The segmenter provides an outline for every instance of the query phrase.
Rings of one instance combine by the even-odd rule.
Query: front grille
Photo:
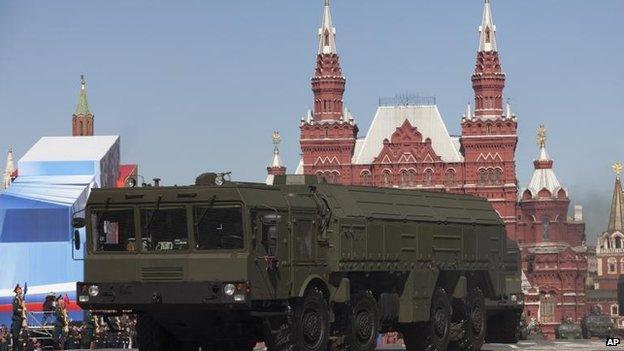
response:
[[[182,281],[184,278],[184,267],[141,267],[141,280],[148,282],[173,281]]]

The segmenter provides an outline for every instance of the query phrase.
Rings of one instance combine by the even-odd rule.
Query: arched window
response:
[[[389,187],[391,184],[391,175],[389,171],[384,171],[383,174],[383,184],[385,187]]]
[[[555,322],[555,311],[556,301],[555,297],[551,294],[540,294],[540,323],[551,323]]]
[[[618,236],[616,236],[615,239],[615,248],[618,249],[622,248],[622,241],[620,237]]]
[[[612,257],[611,256],[608,260],[608,273],[611,274],[616,274],[617,272],[617,268],[616,266],[617,262],[616,258]]]
[[[408,174],[408,183],[410,187],[414,187],[416,184],[416,171],[412,170],[410,170]]]
[[[620,261],[620,272],[623,272],[624,274],[624,259],[623,257]]]
[[[407,187],[409,183],[408,178],[408,173],[406,170],[402,170],[400,174],[400,181],[401,187]]]
[[[432,185],[433,177],[433,171],[430,169],[429,169],[425,171],[424,176],[424,185],[426,186],[430,186]]]
[[[485,185],[487,181],[487,177],[486,170],[484,169],[480,169],[479,172],[479,184],[481,185]]]
[[[319,171],[319,172],[316,173],[317,180],[319,183],[322,182],[323,178],[324,179],[323,173]]]
[[[496,184],[495,181],[495,174],[493,169],[488,169],[487,172],[487,183],[488,185],[492,185]]]
[[[453,170],[449,170],[446,174],[446,185],[447,187],[451,187],[455,186],[455,173]]]
[[[362,174],[362,185],[368,186],[369,184],[370,186],[370,182],[371,174],[367,171]]]
[[[332,174],[333,178],[333,182],[336,184],[341,184],[341,176],[339,172],[335,171]]]
[[[83,123],[83,121],[80,121],[79,124],[79,133],[77,133],[81,136],[85,135],[84,134]]]
[[[495,172],[495,184],[497,185],[501,185],[503,182],[503,177],[502,170],[498,169],[496,169]]]
[[[611,315],[617,316],[618,314],[618,306],[617,304],[613,304],[612,306],[611,304]]]
[[[486,38],[486,43],[491,43],[491,32],[489,27],[490,26],[486,27],[486,32],[485,30]]]

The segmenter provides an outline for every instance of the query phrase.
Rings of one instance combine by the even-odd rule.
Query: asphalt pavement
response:
[[[568,340],[546,341],[521,341],[517,344],[485,344],[481,351],[513,351],[517,350],[536,351],[568,351],[581,350],[592,351],[615,350],[624,350],[624,345],[607,347],[604,340],[593,339],[591,340]],[[378,348],[378,351],[405,350],[404,346],[398,345]],[[127,349],[98,349],[101,351],[130,351]],[[254,350],[257,351],[266,351],[265,347],[259,347]],[[71,350],[74,351],[88,351],[86,350]]]

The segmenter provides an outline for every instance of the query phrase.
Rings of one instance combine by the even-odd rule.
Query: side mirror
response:
[[[78,230],[75,230],[74,233],[74,237],[73,239],[74,243],[74,247],[76,251],[79,251],[81,247],[80,234]]]
[[[279,224],[281,222],[282,216],[278,214],[273,214],[275,213],[271,214],[268,214],[263,216],[262,218],[262,222],[263,224],[268,226],[275,225]]]
[[[72,227],[76,229],[79,229],[85,227],[86,223],[84,218],[78,217],[74,217],[72,220]]]

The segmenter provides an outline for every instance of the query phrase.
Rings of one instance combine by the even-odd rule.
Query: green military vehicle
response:
[[[614,337],[616,329],[613,319],[609,316],[601,313],[592,313],[583,318],[581,322],[582,331],[583,337],[587,339],[595,336],[605,338]]]
[[[555,335],[556,339],[581,339],[583,338],[581,326],[579,324],[575,323],[571,320],[564,320],[561,324],[556,327],[555,331]]]
[[[330,185],[305,176],[277,176],[274,186],[251,183],[225,182],[220,175],[205,174],[197,178],[196,185],[183,187],[151,187],[92,190],[83,218],[74,219],[75,227],[87,226],[85,281],[77,284],[79,306],[103,315],[137,313],[139,350],[252,350],[257,341],[265,341],[269,350],[318,351],[335,347],[350,350],[374,350],[378,333],[400,331],[409,350],[479,350],[485,339],[502,342],[517,341],[517,329],[523,305],[520,287],[519,255],[517,246],[506,238],[505,226],[488,201],[475,197],[422,191]]]

